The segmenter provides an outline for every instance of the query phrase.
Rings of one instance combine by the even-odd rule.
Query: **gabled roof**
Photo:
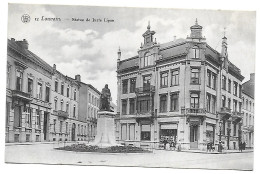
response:
[[[254,82],[251,80],[248,81],[242,84],[242,92],[247,95],[254,99]]]
[[[178,39],[175,41],[173,41],[165,43],[160,45],[160,50],[159,54],[162,55],[162,59],[163,58],[173,57],[181,55],[186,55],[188,52],[186,48],[186,43],[187,43],[185,39]]]

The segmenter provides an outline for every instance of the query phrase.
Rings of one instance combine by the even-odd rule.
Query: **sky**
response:
[[[245,81],[249,80],[249,75],[255,71],[255,47],[256,13],[247,11],[198,10],[187,10],[160,8],[135,8],[72,6],[34,5],[9,4],[8,13],[8,39],[13,38],[17,40],[27,39],[30,50],[51,65],[56,64],[58,70],[64,74],[73,77],[77,74],[81,74],[81,80],[85,83],[90,83],[100,91],[107,83],[111,91],[113,102],[116,102],[117,88],[116,68],[117,64],[117,53],[119,46],[122,52],[122,59],[124,59],[135,56],[143,40],[142,34],[145,32],[149,20],[152,29],[156,32],[155,37],[158,43],[163,43],[171,41],[175,38],[186,38],[190,33],[190,26],[194,25],[196,18],[198,19],[198,23],[203,27],[203,35],[210,46],[220,52],[221,48],[221,40],[224,34],[224,27],[228,43],[229,60],[241,69],[241,73],[245,77]],[[22,23],[21,16],[27,13],[31,19],[29,23]],[[41,17],[54,18],[52,17],[60,18],[62,21],[41,21]],[[90,19],[90,22],[72,21],[72,18]],[[102,20],[102,22],[92,22],[93,18]],[[104,22],[104,19],[112,20],[115,22]],[[39,21],[34,20],[39,17]]]

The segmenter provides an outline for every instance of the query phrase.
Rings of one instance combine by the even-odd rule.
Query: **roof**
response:
[[[134,56],[134,57],[120,61],[119,67],[118,71],[120,71],[128,69],[135,67],[139,67],[139,56]]]
[[[173,41],[165,43],[160,45],[160,53],[158,54],[162,55],[162,58],[174,57],[180,55],[186,54],[188,53],[186,47],[186,43],[187,43],[185,39],[178,39],[175,41]]]
[[[242,84],[242,92],[247,95],[254,99],[254,81],[252,81],[251,79],[246,82]]]
[[[22,46],[18,43],[16,41],[12,41],[8,39],[8,47],[10,47],[18,52],[33,62],[40,66],[47,71],[50,71],[48,72],[52,73],[52,69],[53,70],[51,66],[39,57],[30,51],[26,49],[22,48]]]

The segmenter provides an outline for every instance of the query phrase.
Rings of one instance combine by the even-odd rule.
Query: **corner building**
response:
[[[121,50],[118,51],[117,69],[118,87],[118,96],[117,101],[119,120],[116,130],[119,135],[119,141],[124,144],[129,144],[144,147],[158,148],[162,146],[162,140],[174,141],[180,145],[182,149],[197,149],[206,150],[206,144],[210,142],[217,146],[220,140],[224,145],[226,149],[237,149],[239,141],[241,141],[241,120],[242,120],[241,82],[244,78],[237,67],[228,60],[227,47],[227,38],[224,36],[222,40],[222,50],[220,54],[206,43],[206,38],[202,36],[202,28],[196,20],[195,25],[191,26],[191,34],[185,39],[176,39],[170,42],[161,44],[157,43],[154,37],[155,33],[148,24],[147,31],[143,34],[144,42],[138,51],[138,55],[121,60]]]

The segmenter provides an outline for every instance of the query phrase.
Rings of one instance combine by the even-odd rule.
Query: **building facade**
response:
[[[32,142],[55,141],[73,141],[90,140],[86,137],[91,134],[88,130],[88,122],[80,120],[79,112],[80,108],[79,102],[80,96],[88,99],[88,95],[80,94],[81,81],[80,80],[80,75],[76,75],[75,79],[64,75],[56,69],[56,64],[52,67],[28,49],[29,44],[26,40],[18,41],[12,38],[13,39],[8,39],[7,66],[6,106],[6,142]],[[91,133],[92,138],[95,134]],[[92,124],[96,124],[93,120]]]
[[[80,98],[79,110],[80,116],[79,120],[83,122],[87,122],[87,129],[89,134],[86,136],[91,140],[93,140],[95,138],[97,125],[97,114],[99,110],[99,106],[100,98],[101,93],[95,88],[90,84],[86,84],[82,82],[80,83],[81,87],[79,92],[80,92],[79,100]]]
[[[244,115],[243,116],[243,140],[246,144],[246,147],[249,148],[253,148],[254,146],[254,90],[255,78],[255,74],[254,73],[250,74],[250,80],[242,84],[242,96],[243,108],[242,110]]]
[[[138,55],[127,59],[121,60],[121,50],[118,51],[117,69],[118,87],[118,93],[117,104],[119,119],[119,123],[116,129],[119,135],[119,142],[139,146],[159,148],[165,138],[168,141],[174,141],[184,149],[205,149],[208,142],[218,145],[220,141],[228,149],[236,149],[241,139],[242,106],[241,83],[244,78],[237,67],[228,60],[227,47],[227,38],[224,36],[222,40],[222,50],[220,54],[206,43],[206,38],[202,36],[202,26],[198,25],[197,19],[195,25],[191,26],[191,34],[185,39],[176,39],[170,42],[161,44],[157,43],[154,37],[155,32],[150,30],[151,28],[149,24],[145,33],[143,34],[144,42],[138,51]]]

